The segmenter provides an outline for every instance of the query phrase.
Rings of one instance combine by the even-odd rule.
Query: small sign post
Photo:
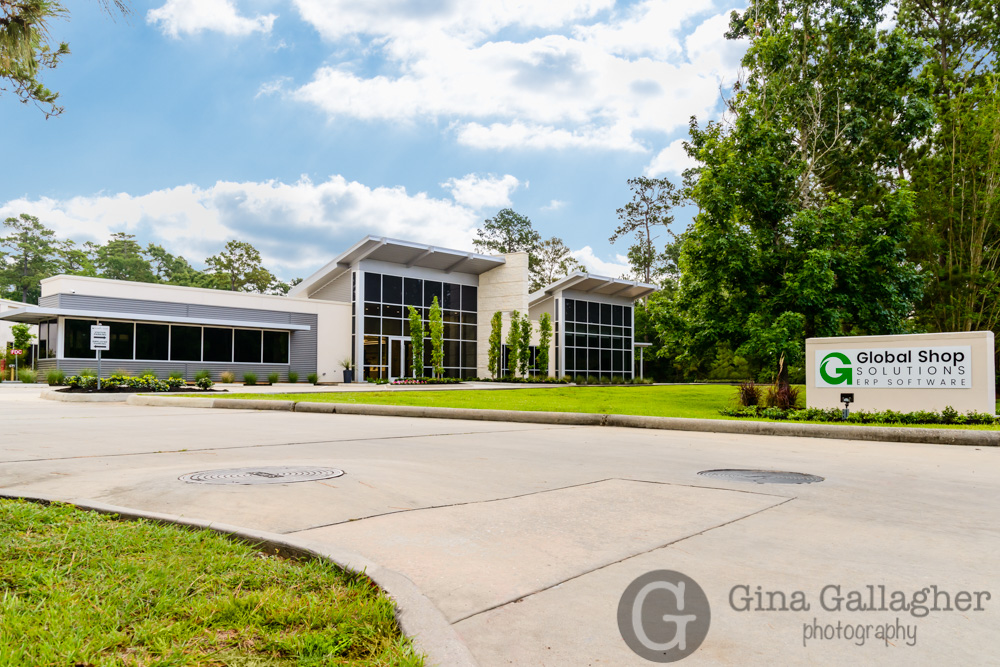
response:
[[[11,349],[11,353],[15,359],[15,370],[14,379],[17,379],[19,376],[19,358],[23,353],[23,349]]]
[[[97,351],[97,376],[97,389],[100,390],[101,386],[101,352],[109,349],[110,345],[110,327],[106,325],[91,325],[90,330],[90,349]]]

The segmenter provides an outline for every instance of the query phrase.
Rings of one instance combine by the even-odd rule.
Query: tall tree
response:
[[[428,316],[428,321],[429,335],[431,347],[431,362],[433,377],[437,378],[443,376],[443,360],[444,356],[443,345],[443,328],[444,330],[441,308],[437,296],[434,295]]]
[[[669,225],[675,220],[670,212],[684,200],[682,194],[669,179],[661,178],[636,177],[627,180],[633,194],[632,200],[617,211],[620,222],[609,240],[612,244],[625,235],[634,235],[635,243],[629,248],[628,255],[631,266],[638,277],[646,283],[650,283],[655,273],[654,267],[660,254],[656,242],[660,231],[669,231]]]
[[[245,291],[263,293],[267,291],[275,281],[274,275],[263,267],[260,253],[251,244],[231,239],[219,254],[206,258],[208,269],[214,273],[218,285],[231,291]]]
[[[43,225],[36,217],[23,213],[16,217],[9,217],[3,222],[7,234],[0,239],[0,247],[7,250],[0,259],[0,287],[6,296],[28,303],[36,303],[40,295],[40,281],[54,274],[58,266],[58,257],[59,245],[54,232]]]
[[[507,348],[508,360],[507,370],[509,376],[516,378],[520,360],[520,348],[521,334],[520,315],[519,311],[515,310],[511,313],[509,329],[505,342]]]
[[[15,96],[24,103],[32,102],[39,106],[48,117],[61,114],[64,109],[56,104],[59,94],[50,90],[39,79],[45,69],[55,68],[63,57],[69,54],[69,46],[65,41],[53,46],[49,40],[49,22],[53,19],[65,18],[68,13],[59,0],[0,0],[0,91],[5,91],[10,85]],[[102,0],[101,4],[110,13],[130,14],[130,8],[120,0]]]
[[[888,32],[878,28],[886,4],[877,0],[755,0],[743,14],[733,13],[729,37],[750,39],[743,63],[745,75],[730,102],[731,124],[710,123],[702,130],[693,119],[688,152],[700,164],[687,175],[691,199],[700,207],[693,226],[684,234],[680,256],[681,275],[671,313],[658,313],[657,334],[681,350],[681,361],[703,358],[723,342],[740,355],[775,369],[782,354],[790,364],[800,360],[805,336],[897,333],[906,329],[921,287],[918,268],[904,257],[914,215],[914,196],[907,183],[898,178],[902,150],[929,125],[931,118],[925,101],[912,88],[912,73],[921,60],[918,48],[898,28]]]
[[[926,293],[917,311],[917,322],[931,331],[992,330],[1000,335],[1000,60],[1000,8],[989,0],[900,0],[899,25],[922,40],[924,61],[919,80],[933,104],[936,120],[929,133],[907,153],[906,165],[916,186],[919,232],[911,246],[911,256],[922,265]]]
[[[140,282],[157,282],[157,278],[147,257],[141,245],[135,241],[135,236],[124,232],[113,233],[107,243],[94,249],[94,264],[100,272],[101,277],[112,279]]]
[[[537,365],[543,376],[549,376],[549,350],[551,343],[552,332],[553,331],[551,314],[544,312],[539,316],[539,344],[537,358]]]
[[[149,243],[144,253],[148,256],[153,274],[157,282],[182,286],[201,287],[210,288],[214,286],[212,276],[193,268],[183,256],[175,256],[166,251],[162,246]]]
[[[535,291],[544,287],[575,271],[586,272],[586,267],[572,256],[569,249],[560,238],[554,236],[539,243],[535,252],[536,260],[534,270],[530,271],[531,291]]]
[[[522,377],[528,377],[529,373],[530,359],[530,341],[532,330],[532,324],[528,313],[525,313],[519,322],[517,343],[518,349],[519,370]]]
[[[538,251],[542,240],[540,234],[534,230],[530,219],[508,208],[501,210],[492,218],[485,220],[482,228],[478,229],[473,244],[477,252],[497,254],[520,252],[528,253],[530,277],[538,271]]]
[[[488,370],[494,380],[500,377],[502,365],[502,313],[499,311],[495,311],[491,318],[491,327],[489,339],[488,358]]]
[[[412,306],[408,307],[409,330],[411,345],[413,373],[415,378],[423,376],[424,356],[424,341],[425,335],[422,316],[420,312]]]

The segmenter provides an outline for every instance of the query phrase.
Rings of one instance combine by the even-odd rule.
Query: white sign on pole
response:
[[[90,328],[90,350],[107,351],[110,347],[110,327],[106,325],[92,325]]]

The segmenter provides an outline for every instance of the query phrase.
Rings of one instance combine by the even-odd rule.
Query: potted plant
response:
[[[350,357],[346,357],[348,358],[343,359],[340,364],[343,369],[343,383],[353,383],[353,363]]]

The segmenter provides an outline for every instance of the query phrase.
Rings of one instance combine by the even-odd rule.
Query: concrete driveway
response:
[[[678,570],[701,585],[711,605],[711,627],[703,644],[683,664],[764,665],[884,665],[1000,664],[1000,564],[1000,449],[875,443],[625,429],[360,416],[59,403],[39,400],[37,390],[0,385],[0,489],[75,498],[273,531],[352,550],[409,577],[445,614],[481,665],[645,665],[621,639],[617,618],[619,601],[628,584],[649,570]],[[254,486],[212,486],[181,482],[178,476],[197,471],[247,466],[300,465],[343,468],[345,476],[322,481]],[[866,604],[885,587],[887,598],[897,590],[912,602],[914,592],[936,585],[939,609],[927,612],[836,609],[837,589],[846,601],[855,590]],[[697,472],[717,468],[769,469],[817,474],[826,481],[800,485],[758,484],[707,479]],[[810,610],[758,611],[758,586],[766,610],[770,592],[801,593]],[[956,593],[980,593],[981,608],[955,609]],[[940,592],[949,593],[948,612]]]

